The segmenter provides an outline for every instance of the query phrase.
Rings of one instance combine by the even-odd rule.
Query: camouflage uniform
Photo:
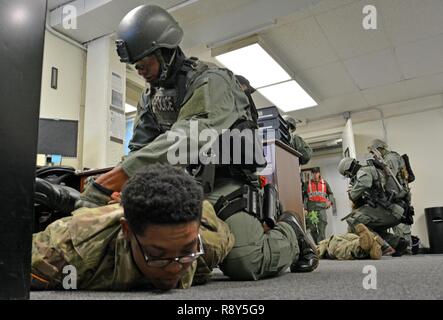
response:
[[[357,259],[364,259],[369,257],[369,253],[363,250],[360,246],[360,240],[359,236],[353,233],[347,233],[340,236],[334,235],[327,239],[321,241],[318,246],[319,254],[320,258],[325,259],[350,260]]]
[[[354,230],[354,226],[360,222],[379,235],[393,247],[397,247],[400,238],[388,232],[387,230],[399,224],[403,214],[403,209],[398,205],[393,203],[386,209],[377,204],[375,208],[364,202],[360,206],[359,203],[362,199],[363,194],[366,190],[371,194],[379,193],[386,182],[386,175],[380,170],[371,165],[360,168],[351,183],[348,192],[349,197],[354,203],[356,207],[346,219],[352,233]]]
[[[31,271],[33,275],[31,289],[60,289],[64,278],[63,269],[67,264],[75,267],[77,272],[77,288],[89,290],[127,290],[139,288],[152,288],[149,282],[140,272],[134,262],[129,242],[124,239],[119,221],[123,216],[123,208],[118,204],[95,208],[83,208],[73,212],[73,216],[58,220],[48,226],[46,230],[33,235],[32,262]],[[210,278],[211,270],[222,261],[234,245],[234,237],[225,223],[216,217],[212,206],[206,200],[203,205],[203,210],[200,231],[205,253],[195,261],[180,281],[179,288],[188,288],[193,284],[200,284],[205,282]]]
[[[294,132],[292,133],[291,134],[291,139],[290,143],[293,149],[294,149],[302,154],[302,155],[299,159],[300,165],[302,165],[307,164],[310,160],[313,152],[311,147],[305,142],[303,138],[302,138]]]

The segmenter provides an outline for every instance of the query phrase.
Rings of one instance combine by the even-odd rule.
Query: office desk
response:
[[[302,154],[278,140],[268,140],[263,142],[264,151],[269,165],[260,173],[268,179],[268,182],[273,183],[276,187],[278,191],[280,200],[284,210],[290,210],[295,212],[300,217],[304,224],[305,220],[302,193],[302,186],[300,172],[299,158]]]

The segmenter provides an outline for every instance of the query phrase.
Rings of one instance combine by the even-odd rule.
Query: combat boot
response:
[[[398,245],[394,248],[395,250],[395,252],[391,255],[394,257],[399,257],[403,255],[406,251],[408,246],[408,242],[404,238],[400,238]]]
[[[374,233],[369,230],[365,225],[361,224],[357,224],[355,227],[356,232],[359,237],[359,244],[362,249],[369,254],[371,259],[375,260],[379,260],[382,255],[382,245],[384,244],[384,240]]]
[[[378,260],[381,259],[382,255],[382,244],[385,242],[378,236],[376,236],[375,235],[373,244],[369,252],[370,258],[374,260]]]
[[[319,258],[316,246],[313,240],[304,230],[301,222],[299,217],[295,214],[288,212],[284,212],[279,218],[279,222],[284,222],[290,225],[293,229],[297,237],[299,247],[300,251],[298,259],[291,264],[290,268],[291,272],[310,272],[314,270],[318,267],[319,262]]]

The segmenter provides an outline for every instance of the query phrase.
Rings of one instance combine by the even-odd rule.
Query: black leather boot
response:
[[[36,178],[35,191],[35,202],[39,204],[43,205],[49,209],[66,214],[70,214],[74,210],[74,206],[75,202],[79,199],[80,193],[76,190],[72,188],[64,186],[51,183],[45,180],[40,178]]]
[[[316,269],[319,263],[319,259],[316,246],[314,242],[310,236],[305,232],[302,226],[300,219],[295,213],[285,212],[279,217],[279,221],[287,223],[292,227],[296,234],[300,251],[299,255],[298,260],[293,262],[290,267],[291,272],[310,272]]]
[[[400,237],[399,242],[395,248],[394,247],[395,251],[392,255],[394,257],[400,257],[405,254],[407,250],[408,244],[407,240],[403,238],[401,238]]]

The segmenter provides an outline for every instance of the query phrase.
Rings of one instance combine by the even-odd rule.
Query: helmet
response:
[[[251,86],[249,80],[248,80],[244,77],[240,75],[237,75],[235,76],[238,81],[241,85],[245,86],[246,88],[245,92],[251,94],[255,92],[257,90]]]
[[[120,23],[117,30],[117,38],[116,42],[117,50],[121,62],[133,64],[146,56],[151,54],[156,50],[160,48],[166,48],[173,49],[177,48],[183,37],[183,31],[173,17],[164,9],[155,5],[143,5],[134,9],[127,13]]]
[[[379,139],[376,139],[372,141],[369,146],[368,149],[386,149],[386,150],[388,149],[388,145],[383,141]]]
[[[287,123],[289,127],[289,129],[293,131],[294,130],[296,130],[296,125],[297,121],[292,117],[288,115],[284,115],[283,118]]]
[[[241,85],[246,87],[245,92],[246,93],[252,94],[256,91],[254,87],[253,88],[249,82],[249,80],[244,77],[239,75],[235,75],[235,76],[237,79],[237,80]]]
[[[355,174],[355,171],[357,162],[355,159],[348,157],[344,157],[340,162],[337,168],[341,175],[345,176],[349,176]]]

